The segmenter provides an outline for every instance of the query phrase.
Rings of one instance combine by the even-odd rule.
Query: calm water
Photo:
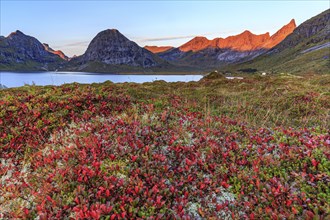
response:
[[[106,74],[77,73],[69,72],[56,72],[34,73],[22,73],[4,72],[0,72],[0,84],[4,85],[9,88],[23,86],[26,84],[33,85],[31,84],[40,85],[61,85],[67,83],[71,83],[75,82],[82,83],[100,83],[109,80],[115,83],[132,82],[140,83],[147,82],[151,82],[157,80],[163,80],[167,82],[175,82],[182,81],[180,82],[197,81],[203,77],[200,75],[128,75]]]

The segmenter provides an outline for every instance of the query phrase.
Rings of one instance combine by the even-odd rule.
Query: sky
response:
[[[280,0],[274,1],[264,1],[260,0],[250,1],[240,1],[236,0],[228,1],[175,1],[171,0],[165,1],[125,1],[98,0],[90,1],[38,0],[33,1],[25,0],[0,0],[0,35],[7,36],[12,32],[19,30],[28,35],[35,37],[43,43],[48,43],[54,50],[61,50],[69,56],[80,55],[84,53],[89,43],[98,32],[107,29],[117,29],[128,38],[143,46],[147,45],[168,46],[179,46],[196,36],[204,36],[210,39],[238,34],[249,29],[252,33],[259,34],[269,32],[273,34],[294,17],[297,25],[326,10],[330,7],[328,1],[319,0],[289,1]]]

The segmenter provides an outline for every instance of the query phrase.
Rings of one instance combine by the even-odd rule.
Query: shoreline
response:
[[[155,72],[151,73],[145,72],[120,72],[116,73],[106,72],[108,73],[100,72],[81,72],[61,71],[58,72],[54,71],[0,71],[0,75],[2,73],[7,73],[26,74],[31,74],[29,73],[35,74],[39,73],[42,74],[46,73],[63,74],[67,74],[86,75],[166,75],[170,76],[171,75],[175,76],[180,75],[201,75],[203,76],[207,74],[208,73],[194,72]]]

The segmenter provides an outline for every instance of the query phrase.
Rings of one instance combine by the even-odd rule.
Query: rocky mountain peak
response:
[[[291,19],[290,23],[287,25],[293,26],[295,29],[296,25],[295,19]]]
[[[22,32],[18,30],[16,30],[16,31],[9,34],[7,38],[9,39],[16,38],[29,37]]]
[[[265,48],[269,49],[275,46],[285,39],[285,38],[295,30],[296,26],[295,20],[293,18],[289,23],[283,26],[283,27],[270,37],[270,38],[263,46],[263,48]]]
[[[184,52],[193,51],[193,52],[201,50],[207,48],[209,45],[210,47],[210,40],[209,40],[205,37],[201,36],[197,36],[188,42],[179,47],[180,50]]]
[[[102,63],[114,65],[125,65],[145,67],[157,66],[158,64],[157,57],[149,51],[145,49],[138,46],[135,42],[131,41],[122,34],[116,29],[109,29],[102,31],[96,35],[89,45],[86,51],[82,57],[82,61],[85,63],[92,61],[102,62]]]
[[[248,30],[243,31],[241,34],[237,35],[239,36],[249,36],[254,35]]]
[[[17,30],[13,32],[9,35],[24,35],[25,37],[25,34],[19,30]]]

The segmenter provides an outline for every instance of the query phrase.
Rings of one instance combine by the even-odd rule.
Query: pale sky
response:
[[[204,36],[210,39],[238,34],[249,29],[252,33],[259,34],[269,32],[273,34],[280,28],[294,18],[297,25],[322,12],[329,8],[329,2],[313,0],[309,1],[286,1],[282,0],[272,1],[171,1],[76,1],[53,0],[43,1],[39,0],[31,1],[0,0],[1,12],[0,35],[7,36],[12,32],[18,30],[36,38],[43,43],[47,43],[55,50],[59,49],[69,56],[84,54],[90,41],[102,30],[115,28],[127,37],[142,46],[149,45],[179,46],[196,36]]]

